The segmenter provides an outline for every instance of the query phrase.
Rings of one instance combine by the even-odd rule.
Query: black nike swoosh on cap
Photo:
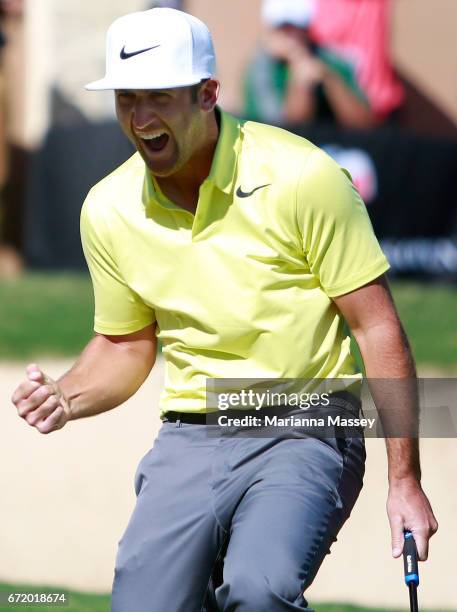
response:
[[[272,184],[266,184],[257,187],[252,190],[253,191],[248,192],[244,192],[241,187],[242,186],[239,186],[236,192],[237,197],[244,198],[250,197],[252,195],[258,190],[262,189],[271,185]]]
[[[120,57],[123,61],[124,60],[132,57],[143,53],[156,48],[160,46],[160,45],[151,46],[151,47],[135,51],[130,53],[125,51],[125,44],[120,53]]]

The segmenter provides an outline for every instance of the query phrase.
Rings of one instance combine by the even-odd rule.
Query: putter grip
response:
[[[417,586],[419,585],[419,581],[418,558],[416,545],[412,533],[407,530],[404,535],[405,540],[403,553],[405,581],[408,586],[412,583]]]

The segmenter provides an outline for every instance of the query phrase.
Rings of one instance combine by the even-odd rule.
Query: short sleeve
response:
[[[90,192],[85,201],[81,213],[80,231],[83,250],[92,280],[95,304],[94,329],[97,333],[113,335],[129,334],[144,328],[155,321],[154,311],[142,301],[140,297],[128,286],[123,278],[116,261],[111,238],[102,212],[97,209],[94,197]]]
[[[381,249],[372,227],[365,205],[352,183],[349,174],[320,149],[316,149],[311,154],[302,172],[297,189],[297,218],[303,239],[303,249],[312,273],[318,278],[322,287],[329,297],[336,297],[357,289],[383,274],[389,268],[389,264]]]

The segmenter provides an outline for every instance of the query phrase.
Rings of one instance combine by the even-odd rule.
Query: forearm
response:
[[[334,299],[352,331],[359,346],[364,362],[370,390],[381,420],[386,438],[388,461],[389,492],[387,506],[392,535],[392,551],[395,558],[402,552],[405,528],[412,531],[416,542],[420,560],[426,560],[428,552],[428,540],[438,527],[429,502],[421,487],[418,436],[418,417],[419,407],[415,367],[407,339],[401,325],[385,278],[381,277],[355,291]]]
[[[402,480],[411,479],[420,482],[421,475],[420,466],[418,436],[419,402],[415,367],[409,344],[399,321],[394,319],[378,326],[371,328],[357,338],[364,362],[371,393],[379,414],[386,438],[389,483],[394,484]]]
[[[396,314],[382,322],[371,326],[363,330],[353,330],[362,355],[367,378],[380,379],[410,379],[416,377],[416,369],[410,346],[407,337]]]
[[[103,336],[96,335],[89,343],[72,368],[57,381],[69,405],[71,413],[71,420],[95,415],[109,410],[123,403],[136,392],[148,375],[155,361],[155,348],[146,344],[147,340],[136,342],[137,346],[131,346],[124,343],[111,342]]]
[[[291,72],[283,107],[283,117],[286,122],[294,123],[301,122],[307,122],[313,120],[316,108],[315,93],[315,84],[301,72],[299,67],[291,66]]]
[[[328,100],[332,108],[338,122],[345,127],[356,129],[368,129],[374,126],[376,122],[374,115],[368,104],[359,98],[355,93],[351,91],[338,75],[327,68],[324,73],[324,77],[322,83]]]

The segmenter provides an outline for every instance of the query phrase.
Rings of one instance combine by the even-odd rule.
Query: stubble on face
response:
[[[181,171],[197,153],[199,148],[204,145],[205,133],[205,117],[198,103],[192,99],[190,86],[173,90],[155,91],[116,91],[116,112],[123,131],[135,146],[152,174],[159,177],[169,177]],[[164,136],[153,138],[162,132]],[[166,142],[161,144],[160,138]]]
[[[174,141],[175,152],[174,163],[167,168],[161,169],[148,166],[153,173],[160,177],[166,178],[175,175],[185,168],[199,152],[204,145],[205,139],[205,124],[204,117],[195,103],[192,108],[182,114],[179,122],[173,132],[172,140]]]

